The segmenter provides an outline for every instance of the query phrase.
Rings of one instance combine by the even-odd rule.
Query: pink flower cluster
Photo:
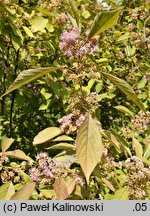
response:
[[[47,153],[44,152],[42,153],[37,154],[36,159],[39,165],[35,166],[33,164],[29,171],[29,174],[32,180],[32,181],[36,182],[40,184],[47,184],[54,180],[57,175],[57,169],[56,165],[53,160],[53,159],[49,157]]]
[[[96,38],[90,40],[85,43],[80,37],[80,33],[79,33],[78,29],[72,28],[68,31],[64,31],[61,36],[60,39],[60,44],[59,42],[60,49],[65,53],[63,54],[67,56],[68,57],[72,56],[77,57],[81,57],[87,55],[95,53],[93,52],[98,52],[98,47],[97,45],[98,37],[94,37]]]
[[[74,110],[73,112],[68,115],[63,117],[64,118],[58,119],[58,122],[62,125],[60,126],[62,130],[63,131],[67,134],[76,134],[77,132],[77,131],[82,124],[85,119],[85,116],[82,114],[80,114],[79,110]]]

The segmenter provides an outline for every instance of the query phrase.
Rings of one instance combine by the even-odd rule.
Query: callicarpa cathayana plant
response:
[[[149,71],[150,61],[150,18],[149,14],[150,6],[148,0],[112,0],[106,1],[102,0],[31,0],[0,0],[0,200],[56,200],[150,200],[150,75]]]

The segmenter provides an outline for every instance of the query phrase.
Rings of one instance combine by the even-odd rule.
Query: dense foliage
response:
[[[0,138],[1,142],[0,163],[0,199],[92,199],[116,200],[150,199],[150,74],[149,70],[150,62],[150,17],[149,13],[150,5],[149,0],[75,0],[0,0],[0,122]]]

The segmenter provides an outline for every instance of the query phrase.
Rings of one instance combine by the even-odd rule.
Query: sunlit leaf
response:
[[[11,85],[1,97],[2,97],[7,94],[8,94],[16,89],[17,89],[30,82],[34,80],[47,74],[48,73],[56,71],[58,69],[55,67],[46,67],[48,68],[43,68],[31,69],[22,71]]]
[[[114,108],[126,114],[126,115],[133,116],[133,114],[127,107],[120,105],[116,106],[114,106]]]
[[[63,133],[60,128],[54,127],[49,127],[39,132],[34,138],[33,144],[35,145],[44,143],[56,137],[57,136],[62,134]]]
[[[116,191],[114,195],[112,195],[107,199],[114,200],[128,200],[128,196],[129,192],[128,191],[128,186],[127,188],[126,186]]]
[[[88,35],[88,39],[92,38],[93,37],[110,28],[114,26],[117,22],[119,17],[120,11],[121,10],[117,10],[115,11],[109,11],[101,12],[96,16],[93,24]]]
[[[29,200],[29,199],[31,196],[35,188],[35,184],[33,181],[32,183],[28,183],[21,187],[11,198],[11,200]]]
[[[2,152],[5,152],[11,145],[14,141],[14,139],[12,138],[8,138],[5,134],[1,139],[1,146]]]
[[[77,158],[85,175],[87,182],[89,182],[89,177],[95,167],[100,160],[104,149],[102,142],[101,136],[98,128],[95,122],[92,118],[90,114],[89,113],[86,117],[86,118],[79,130],[77,135],[76,144],[76,148]]]
[[[54,141],[60,141],[58,142],[62,141],[60,142],[67,141],[73,141],[75,140],[71,137],[66,135],[63,135],[59,136],[56,138],[52,140]]]
[[[12,182],[8,182],[6,183],[1,186],[0,187],[0,200],[10,200],[11,196],[15,193],[15,190],[13,185]]]
[[[79,16],[78,11],[75,5],[75,2],[73,0],[69,0],[69,3],[72,11],[75,19],[76,20],[78,27],[79,25]]]
[[[110,181],[109,182],[106,178],[102,178],[102,180],[109,189],[114,192],[115,190],[113,186]]]
[[[13,151],[9,151],[5,152],[5,155],[8,157],[12,157],[22,160],[32,161],[33,160],[22,151],[20,150],[15,150]]]
[[[31,30],[26,26],[22,26],[22,27],[24,30],[27,36],[32,37],[30,38],[34,38],[34,36]]]
[[[36,17],[34,19],[33,18],[31,22],[32,22],[31,28],[33,32],[35,32],[43,30],[46,26],[48,22],[48,19],[38,16]]]
[[[18,51],[18,50],[21,46],[22,45],[22,41],[21,38],[13,34],[11,34],[11,40],[12,44],[16,51]]]
[[[73,191],[75,187],[76,183],[75,178],[68,176],[67,177],[65,180],[68,192],[68,195],[70,195]]]
[[[121,136],[113,131],[105,130],[101,130],[100,132],[102,136],[106,138],[111,144],[115,146],[116,149],[119,153],[124,152],[125,156],[127,157],[128,155],[131,156],[131,153],[127,143],[126,142]]]
[[[41,194],[47,198],[45,199],[51,199],[55,197],[55,191],[53,190],[44,189],[40,189],[40,192],[43,193]]]
[[[137,157],[142,158],[143,154],[143,150],[142,146],[137,139],[133,137],[132,140],[133,149],[134,149]]]
[[[112,83],[116,85],[122,92],[126,94],[129,99],[133,102],[141,109],[144,111],[145,111],[144,105],[143,104],[139,99],[132,88],[127,82],[122,79],[119,78],[107,73],[102,72],[102,75],[109,79]]]
[[[45,149],[49,150],[53,150],[56,149],[54,150],[58,149],[57,150],[61,149],[66,150],[73,149],[76,147],[74,145],[67,143],[63,142],[65,143],[59,143]]]
[[[60,200],[65,200],[68,196],[69,195],[68,192],[67,186],[65,180],[64,181],[63,177],[60,177],[56,179],[54,185],[54,189],[56,193],[57,199]]]

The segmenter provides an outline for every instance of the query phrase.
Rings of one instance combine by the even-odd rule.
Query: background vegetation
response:
[[[103,1],[91,0],[46,0],[0,0],[0,125],[0,138],[1,142],[0,165],[0,199],[92,199],[117,200],[150,199],[150,88],[150,74],[149,69],[150,49],[150,17],[149,12],[150,4],[149,0],[109,0]]]

